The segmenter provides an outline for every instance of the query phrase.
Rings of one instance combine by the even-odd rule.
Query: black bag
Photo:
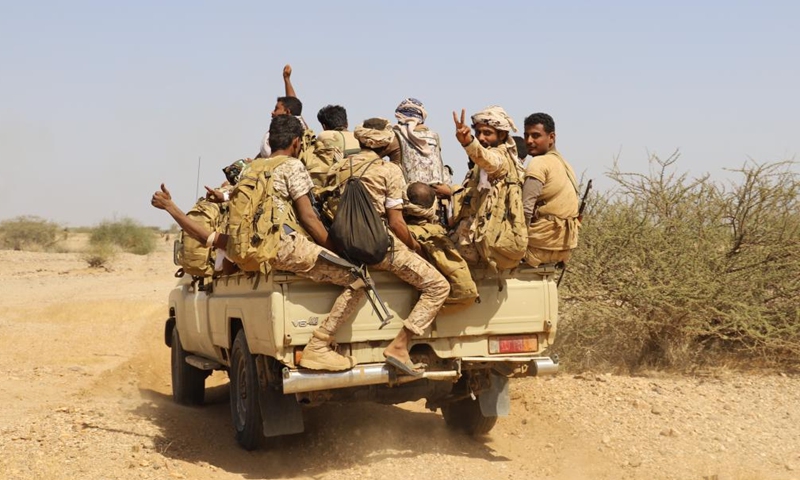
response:
[[[360,178],[351,176],[347,181],[329,232],[329,237],[341,255],[352,263],[371,265],[379,263],[385,258],[391,245],[391,240],[385,224],[373,205],[369,195]]]

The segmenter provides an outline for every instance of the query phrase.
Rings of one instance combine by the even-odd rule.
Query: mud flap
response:
[[[270,387],[267,378],[267,364],[264,356],[258,355],[256,362],[259,379],[259,404],[261,415],[263,433],[265,437],[270,437],[300,433],[304,432],[304,425],[301,405],[297,401],[295,395],[284,395],[280,390]]]
[[[277,390],[268,387],[259,389],[259,403],[262,417],[263,427],[263,432],[265,437],[271,437],[290,434],[303,433],[304,427],[302,412],[302,408],[294,395],[285,395]]]
[[[490,417],[507,416],[510,412],[510,399],[508,383],[508,378],[494,374],[490,374],[491,384],[489,389],[482,391],[478,398],[481,412],[484,417]]]

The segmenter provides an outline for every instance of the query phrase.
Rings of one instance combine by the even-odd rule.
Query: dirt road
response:
[[[162,341],[167,293],[175,282],[166,241],[158,253],[145,257],[121,255],[108,271],[88,269],[78,253],[54,254],[0,251],[0,479],[259,479],[294,478],[335,479],[368,478],[399,479],[800,479],[800,381],[797,377],[745,375],[727,372],[690,377],[653,375],[637,377],[585,374],[516,381],[512,384],[512,415],[501,419],[488,437],[475,439],[448,431],[439,413],[427,412],[420,403],[389,406],[368,404],[328,405],[307,411],[305,434],[288,437],[270,448],[246,453],[235,444],[230,425],[227,378],[216,372],[210,379],[206,405],[197,409],[173,405],[170,398],[169,351]]]

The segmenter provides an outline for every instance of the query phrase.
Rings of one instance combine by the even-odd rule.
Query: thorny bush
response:
[[[766,164],[748,163],[735,171],[738,181],[714,182],[708,175],[695,179],[675,172],[677,152],[665,160],[652,156],[648,174],[621,172],[616,164],[607,175],[616,187],[590,199],[583,222],[579,243],[560,289],[562,308],[556,350],[571,368],[678,368],[731,364],[731,360],[797,367],[800,363],[800,210],[799,206],[800,176],[789,162]]]

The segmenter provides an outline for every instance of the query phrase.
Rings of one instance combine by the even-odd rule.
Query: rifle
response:
[[[587,184],[586,188],[582,196],[577,218],[580,223],[583,217],[583,213],[585,209],[588,195],[592,187],[592,179],[590,179]],[[566,264],[560,262],[562,265],[562,270],[557,281],[557,287],[559,287],[562,280],[567,269]]]
[[[380,297],[373,280],[369,275],[365,266],[360,267],[344,259],[326,251],[322,251],[319,255],[319,257],[331,263],[348,269],[355,279],[355,284],[363,284],[363,288],[367,289],[366,296],[381,323],[378,329],[381,329],[389,323],[394,316],[389,311],[386,305]]]
[[[578,215],[578,221],[582,221],[583,212],[586,206],[587,197],[592,187],[592,178],[588,182],[580,203]]]

